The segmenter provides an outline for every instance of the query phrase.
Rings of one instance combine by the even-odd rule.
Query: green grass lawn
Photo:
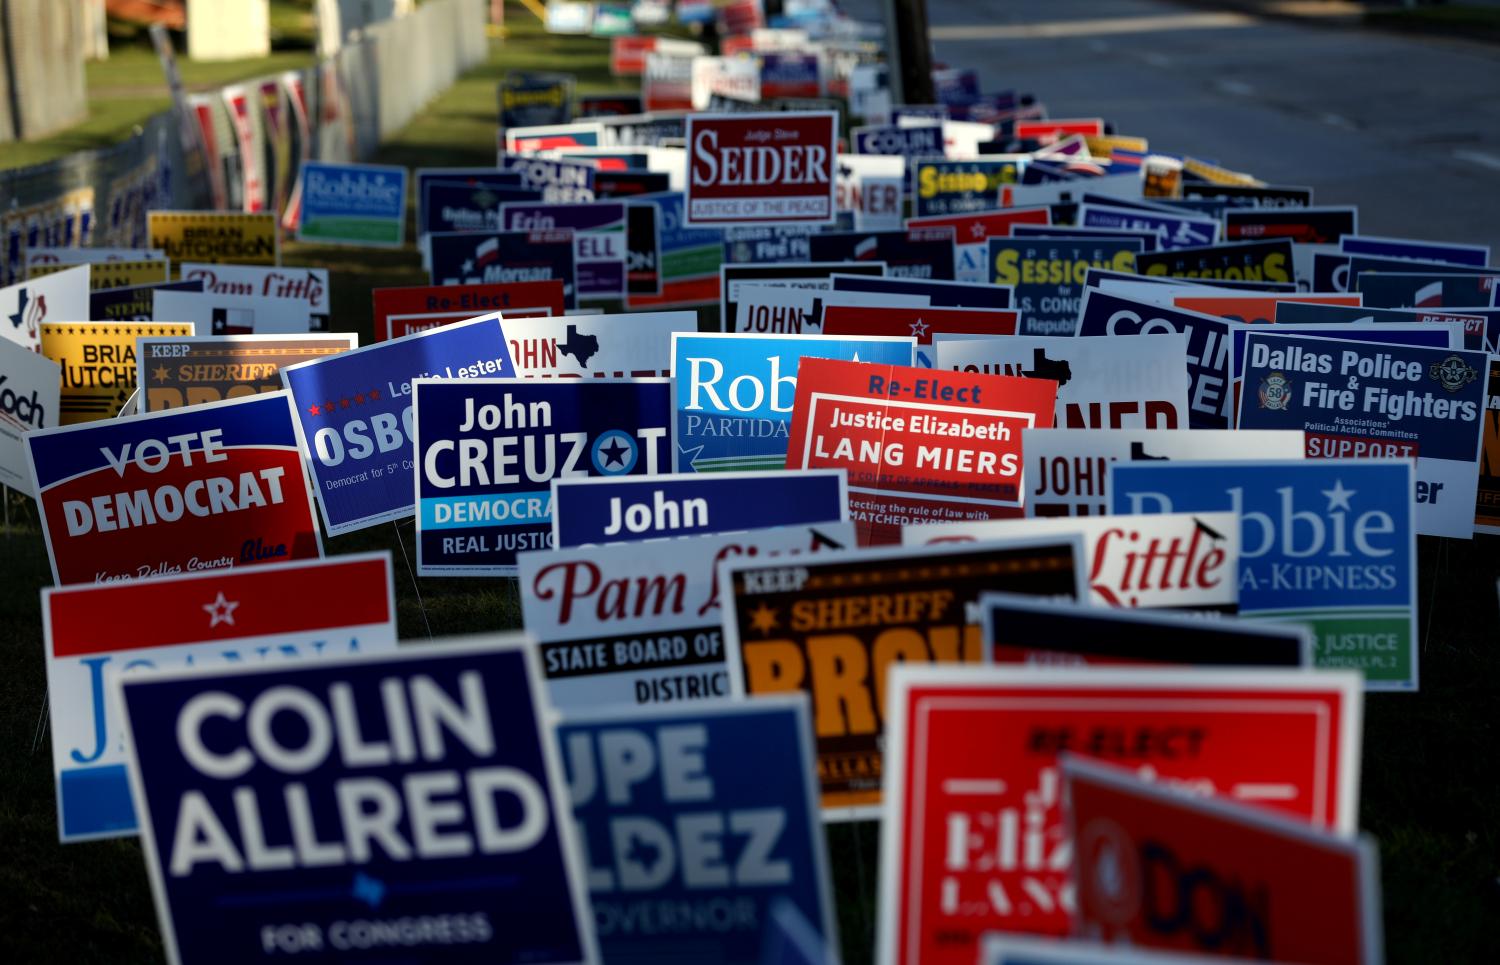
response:
[[[1361,824],[1381,841],[1388,958],[1394,962],[1500,961],[1500,769],[1495,764],[1500,708],[1500,621],[1495,582],[1500,570],[1494,538],[1471,541],[1421,540],[1422,693],[1414,695],[1374,694],[1367,697]],[[49,582],[49,570],[32,503],[11,494],[10,527],[0,541],[0,926],[6,961],[129,965],[163,960],[140,850],[134,839],[58,846],[49,741],[37,729],[46,696],[37,591]],[[607,74],[605,41],[548,37],[524,8],[513,5],[508,15],[509,41],[493,45],[490,59],[455,85],[380,152],[379,161],[417,166],[493,163],[496,85],[506,69],[573,70],[583,91],[623,87]],[[415,544],[409,522],[327,541],[331,554],[389,548],[395,557],[400,635],[406,640],[517,627],[520,617],[514,580],[412,580],[402,555]],[[371,336],[369,289],[376,286],[426,283],[415,253],[291,244],[283,248],[286,263],[327,266],[331,271],[336,328]],[[869,962],[872,953],[877,864],[875,824],[829,826],[831,857],[847,963]]]

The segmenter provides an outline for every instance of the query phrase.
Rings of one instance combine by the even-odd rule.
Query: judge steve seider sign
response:
[[[688,175],[685,221],[689,226],[764,223],[828,224],[834,220],[834,164],[836,157],[837,118],[834,112],[781,113],[692,116],[687,117]]]

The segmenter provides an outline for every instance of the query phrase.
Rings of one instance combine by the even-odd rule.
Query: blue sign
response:
[[[495,380],[451,381],[436,379],[417,382],[414,438],[417,457],[417,499],[418,570],[420,575],[515,576],[517,552],[550,548],[552,540],[552,480],[565,477],[648,475],[668,470],[669,380],[663,379]]]
[[[584,300],[619,299],[625,292],[626,235],[626,204],[621,201],[595,201],[586,203],[555,204],[526,202],[507,202],[502,208],[502,227],[509,231],[546,231],[569,230],[573,231],[578,297]]]
[[[398,247],[404,243],[407,173],[406,167],[304,161],[301,170],[301,205],[297,233],[298,240],[388,247]]]
[[[1217,240],[1219,222],[1215,219],[1189,215],[1179,215],[1136,208],[1098,206],[1086,203],[1079,209],[1078,226],[1135,231],[1146,231],[1157,235],[1160,249],[1209,246]]]
[[[954,307],[1007,309],[1011,307],[1012,288],[1008,286],[985,284],[975,284],[955,281],[851,275],[833,275],[834,291],[870,292],[926,296],[931,307]]]
[[[1018,182],[1023,162],[1011,159],[948,160],[940,158],[924,158],[910,162],[911,182],[909,188],[917,216],[940,216],[991,210],[1000,208],[1001,185]]]
[[[812,235],[809,239],[810,259],[814,262],[879,261],[886,264],[886,275],[891,277],[921,279],[954,280],[957,256],[954,229],[950,226],[939,226],[876,231],[828,232]]]
[[[435,232],[429,235],[430,279],[433,285],[498,284],[514,282],[560,280],[564,283],[564,304],[567,309],[577,308],[576,263],[574,233],[568,230],[468,232]]]
[[[292,394],[301,446],[308,453],[326,529],[332,536],[407,517],[413,514],[412,379],[425,376],[452,378],[510,377],[514,372],[497,314],[445,326],[281,369],[282,380]]]
[[[1415,689],[1417,685],[1415,536],[1411,461],[1403,459],[1310,459],[1297,461],[1239,462],[1115,462],[1109,466],[1107,486],[1115,513],[1151,513],[1233,511],[1241,514],[1240,618],[1307,624],[1313,633],[1316,666],[1363,669],[1371,689]]]
[[[565,840],[567,793],[552,743],[543,732],[536,670],[522,645],[488,640],[480,645],[425,646],[397,654],[230,671],[127,675],[122,689],[134,795],[169,962],[259,963],[281,956],[382,963],[575,963],[596,957],[580,873]]]
[[[589,884],[599,943],[605,961],[758,963],[774,903],[789,900],[829,946],[837,944],[807,700],[800,695],[795,698],[760,698],[746,703],[700,703],[680,711],[631,709],[628,713],[567,717],[558,729],[558,741],[567,767],[574,811],[587,857]],[[661,921],[662,909],[672,909],[672,928],[643,928],[643,921]]]
[[[1408,239],[1353,235],[1344,235],[1339,240],[1341,252],[1350,255],[1363,255],[1394,259],[1412,259],[1434,261],[1481,268],[1488,265],[1490,252],[1489,246],[1440,243]]]
[[[988,247],[990,282],[1014,286],[1013,306],[1021,312],[1019,335],[1064,336],[1075,333],[1085,294],[1085,279],[1090,268],[1101,268],[1125,272],[1134,271],[1135,258],[1142,250],[1141,241],[1132,239],[1069,240],[989,238]]]
[[[848,519],[845,470],[780,471],[671,475],[634,478],[560,479],[552,481],[553,547],[559,548],[843,521]],[[770,487],[778,494],[775,499],[764,498]]]
[[[673,333],[672,432],[673,472],[782,469],[785,465],[798,367],[803,356],[906,366],[913,363],[915,339],[877,336],[789,336],[731,333]]]
[[[869,126],[855,128],[852,133],[854,144],[854,153],[865,154],[902,156],[907,158],[941,156],[945,153],[943,129],[940,123],[913,127],[889,126]]]
[[[421,208],[426,220],[419,222],[418,232],[423,235],[434,232],[481,231],[501,231],[500,205],[512,201],[540,201],[541,192],[516,186],[508,186],[462,181],[428,180],[420,186],[424,193]]]
[[[99,321],[152,321],[154,317],[154,291],[179,291],[202,292],[205,284],[201,278],[187,281],[153,283],[135,286],[90,290],[89,295],[89,319]]]
[[[498,88],[500,128],[511,128],[566,124],[572,120],[575,79],[573,75],[558,73],[509,72]]]
[[[1189,429],[1228,429],[1231,404],[1230,379],[1230,332],[1239,325],[1220,318],[1117,296],[1093,288],[1085,289],[1077,336],[1123,336],[1181,331],[1189,336],[1189,349],[1186,364],[1189,375]]]
[[[1246,336],[1243,389],[1239,409],[1239,429],[1305,429],[1308,456],[1322,458],[1359,457],[1416,458],[1414,497],[1419,534],[1468,538],[1472,535],[1487,384],[1488,356],[1480,352],[1254,332]]]
[[[1489,332],[1500,326],[1500,312],[1483,309],[1427,311],[1412,309],[1377,308],[1284,301],[1276,304],[1275,320],[1279,328],[1287,324],[1326,326],[1345,326],[1349,323],[1392,324],[1402,325],[1433,324],[1441,328],[1448,323],[1462,324],[1463,348],[1474,351],[1486,351],[1494,342]],[[1432,344],[1422,342],[1409,344]]]
[[[811,260],[809,238],[817,230],[809,226],[793,225],[771,226],[748,226],[728,226],[723,229],[723,254],[722,263],[731,264],[758,263],[776,263]]]
[[[417,207],[417,223],[419,236],[432,229],[427,228],[432,216],[426,210],[426,184],[435,181],[466,184],[475,188],[486,187],[531,190],[523,187],[521,174],[517,172],[502,171],[495,168],[420,168],[415,171],[415,196]]]
[[[1237,326],[1232,329],[1231,370],[1237,385],[1244,375],[1246,337],[1253,332],[1259,331],[1263,334],[1287,335],[1293,334],[1310,338],[1335,339],[1386,344],[1423,346],[1437,348],[1450,348],[1454,324],[1418,324],[1407,318],[1404,323],[1386,323],[1377,328],[1349,323],[1277,323],[1273,330],[1267,331],[1261,326]]]
[[[594,200],[594,166],[588,163],[547,159],[530,155],[500,153],[497,159],[499,168],[520,174],[521,186],[542,192],[543,200],[552,203],[590,202]]]

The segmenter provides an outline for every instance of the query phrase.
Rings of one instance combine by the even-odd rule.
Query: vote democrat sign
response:
[[[576,963],[597,961],[564,784],[552,741],[543,733],[535,666],[519,638],[491,638],[311,664],[126,676],[118,690],[128,741],[131,787],[169,962],[249,963],[306,953],[358,962]]]
[[[404,241],[407,171],[405,167],[358,164],[340,164],[308,161],[303,163],[301,173],[301,206],[297,234],[298,240],[392,247],[399,247]]]
[[[1484,353],[1284,335],[1268,336],[1253,331],[1246,338],[1244,386],[1239,409],[1240,428],[1304,428],[1309,458],[1368,457],[1415,458],[1416,527],[1418,534],[1470,538],[1478,480],[1477,470],[1486,401],[1488,357]]]
[[[322,552],[306,473],[285,392],[277,392],[147,415],[32,431],[25,437],[55,583],[103,582],[316,557]]]
[[[568,770],[572,804],[583,846],[600,950],[607,961],[759,963],[774,904],[788,901],[815,930],[819,941],[836,948],[837,934],[822,822],[817,805],[808,701],[799,695],[738,703],[722,701],[681,709],[569,714],[558,727],[557,738]]]
[[[110,689],[115,674],[172,667],[224,668],[241,664],[395,651],[397,638],[389,553],[351,555],[221,572],[193,573],[112,583],[42,589],[43,627],[60,841],[67,842],[135,834],[137,824],[130,798],[123,734]]]
[[[682,475],[665,474],[642,477],[559,478],[552,481],[552,543],[557,548],[841,521],[847,519],[846,473],[840,470],[733,472]],[[764,498],[774,489],[776,499]]]
[[[324,522],[330,535],[339,535],[413,514],[412,379],[425,376],[451,378],[510,377],[513,371],[497,315],[438,328],[280,370],[283,382],[291,391],[297,413],[299,442],[310,457]]]
[[[516,575],[516,553],[551,546],[553,479],[577,476],[617,476],[655,474],[667,467],[670,406],[667,378],[548,381],[513,379],[418,379],[414,390],[418,563],[420,575]]]
[[[802,357],[831,358],[911,366],[916,343],[914,338],[870,336],[849,337],[785,336],[736,333],[677,333],[673,335],[672,430],[674,472],[780,469],[785,466],[798,370]]]
[[[1243,618],[1307,624],[1314,634],[1316,666],[1363,669],[1369,689],[1417,689],[1415,541],[1411,461],[1402,459],[1306,460],[1298,461],[1150,463],[1113,463],[1109,470],[1110,502],[1115,513],[1207,512],[1228,510],[1240,513],[1240,613]]]
[[[729,225],[755,222],[825,224],[835,221],[834,194],[838,116],[836,112],[780,112],[687,116],[686,137],[688,147],[685,222],[689,226]]]

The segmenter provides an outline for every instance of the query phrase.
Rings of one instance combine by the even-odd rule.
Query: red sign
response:
[[[542,317],[562,316],[565,312],[562,280],[439,286],[418,286],[374,289],[372,293],[375,340],[381,341],[400,337],[449,323],[499,311],[506,317]]]
[[[1050,207],[1012,208],[973,214],[908,218],[907,227],[915,228],[951,226],[955,228],[956,244],[981,244],[991,237],[1009,237],[1012,224],[1031,224],[1050,225]]]
[[[1066,935],[1075,909],[1069,875],[1072,849],[1062,818],[1058,753],[1070,752],[1113,761],[1153,780],[1271,808],[1328,828],[1352,831],[1357,810],[1362,678],[1356,673],[1291,670],[1105,669],[1069,670],[968,666],[960,674],[935,668],[898,668],[888,677],[887,772],[887,793],[882,847],[880,960],[898,965],[972,963],[982,933],[997,930]]]
[[[611,39],[610,64],[610,71],[613,76],[639,76],[644,73],[647,55],[655,50],[658,38],[654,36],[616,36]]]
[[[786,468],[842,468],[848,471],[850,510],[860,545],[899,544],[902,525],[1018,516],[1023,497],[1021,440],[1024,428],[1052,428],[1057,384],[1051,380],[954,372],[922,368],[804,358],[799,369]]]
[[[823,335],[884,335],[914,337],[919,345],[931,345],[933,333],[975,335],[1015,335],[1020,312],[1008,309],[928,307],[863,307],[831,305],[824,308]]]
[[[1066,797],[1071,803],[1070,837],[1077,842],[1075,882],[1080,932],[1108,943],[1208,953],[1222,956],[1326,965],[1379,962],[1383,957],[1376,852],[1370,838],[1352,839],[1225,800],[1171,790],[1140,780],[1126,771],[1068,757],[1062,768]]]
[[[1281,294],[1180,296],[1173,298],[1174,307],[1240,322],[1266,324],[1274,322],[1277,302],[1290,302],[1357,307],[1362,306],[1362,294],[1287,293]]]
[[[837,115],[833,112],[785,112],[720,115],[690,115],[685,122],[689,167],[683,220],[689,227],[759,223],[827,224],[835,221],[834,190],[837,149]]]
[[[1084,118],[1082,119],[1053,119],[1029,121],[1018,121],[1015,125],[1014,136],[1020,140],[1039,140],[1045,142],[1054,141],[1065,135],[1082,135],[1088,137],[1102,137],[1105,133],[1105,125],[1101,118]]]

